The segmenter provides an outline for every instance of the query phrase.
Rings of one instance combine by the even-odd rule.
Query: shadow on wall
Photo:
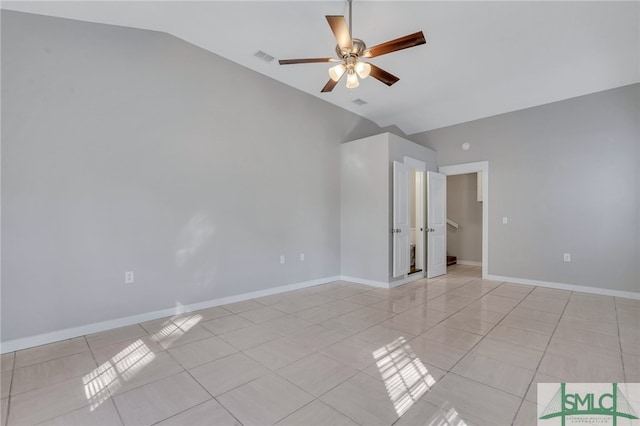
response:
[[[176,252],[176,265],[179,267],[184,267],[190,258],[197,254],[215,233],[215,228],[208,216],[205,212],[199,211],[192,217],[184,228],[180,232],[178,238],[178,244],[179,248]]]
[[[212,249],[213,238],[216,232],[215,226],[212,220],[208,214],[201,210],[194,214],[191,218],[178,234],[178,248],[175,254],[175,262],[178,269],[188,274],[190,270],[194,270],[193,274],[190,274],[188,281],[198,287],[209,287],[214,281],[217,271],[217,265],[211,260],[216,258],[207,254],[208,250]]]

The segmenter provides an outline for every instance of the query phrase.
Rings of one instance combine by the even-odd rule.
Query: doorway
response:
[[[482,161],[480,162],[468,163],[455,165],[443,166],[439,167],[439,172],[447,176],[465,175],[473,173],[477,174],[478,183],[480,196],[482,200],[482,260],[481,264],[482,268],[482,278],[487,279],[489,262],[488,239],[489,185],[489,166],[488,161]]]
[[[481,266],[482,256],[482,202],[481,181],[481,172],[447,176],[447,229],[446,233],[447,243],[447,266],[457,265]]]
[[[425,210],[426,200],[425,185],[426,163],[410,157],[405,157],[402,163],[394,161],[393,166],[393,222],[392,226],[393,240],[393,256],[392,265],[393,277],[423,277],[426,267],[425,228]]]
[[[392,278],[418,279],[422,277],[431,278],[446,274],[446,174],[426,171],[426,163],[409,157],[404,157],[404,162],[394,161],[392,171],[393,198],[392,211]]]
[[[417,273],[423,272],[425,259],[424,242],[424,171],[421,170],[411,169],[409,178],[410,186],[410,256],[409,275]]]

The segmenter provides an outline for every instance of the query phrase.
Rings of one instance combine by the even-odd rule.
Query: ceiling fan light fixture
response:
[[[353,69],[349,70],[349,71],[347,75],[346,87],[350,89],[351,89],[355,88],[359,86],[359,83],[356,72],[355,73]]]
[[[371,70],[371,66],[369,63],[365,62],[358,62],[355,67],[355,71],[356,71],[358,76],[363,79],[367,78],[370,74]]]
[[[352,0],[347,0],[349,7],[348,23],[343,15],[326,15],[325,17],[336,40],[337,44],[335,49],[337,58],[326,57],[322,58],[284,59],[278,61],[280,65],[315,63],[340,62],[328,70],[330,79],[322,89],[320,93],[327,93],[333,90],[342,76],[347,73],[346,87],[352,89],[359,86],[359,78],[364,79],[370,76],[388,86],[395,84],[400,78],[374,65],[358,59],[373,58],[426,43],[426,39],[421,31],[367,48],[366,44],[360,39],[352,37]]]
[[[346,70],[346,69],[345,65],[341,63],[337,65],[330,68],[329,69],[329,75],[331,79],[332,80],[337,82],[342,76]]]

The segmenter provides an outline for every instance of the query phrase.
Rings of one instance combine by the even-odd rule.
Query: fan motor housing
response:
[[[343,49],[338,45],[336,45],[336,52],[339,58],[345,59],[346,57],[353,56],[360,57],[366,48],[365,44],[361,39],[352,38],[352,44],[351,49],[347,48]]]

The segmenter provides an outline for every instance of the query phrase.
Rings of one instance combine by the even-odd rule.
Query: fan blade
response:
[[[327,92],[331,92],[338,82],[331,79],[326,83],[326,84],[321,91],[323,93]]]
[[[370,63],[371,67],[370,76],[375,78],[388,86],[390,86],[399,81],[399,78],[376,66]]]
[[[412,34],[396,39],[374,46],[364,51],[363,56],[367,58],[371,58],[408,48],[427,43],[426,42],[424,35],[421,31],[416,33]]]
[[[291,59],[279,60],[279,64],[282,65],[294,64],[311,63],[317,63],[336,62],[340,60],[333,58],[307,58],[305,59]]]
[[[352,46],[352,42],[349,30],[344,16],[338,15],[327,15],[326,18],[337,41],[338,46],[343,49],[351,50]]]

